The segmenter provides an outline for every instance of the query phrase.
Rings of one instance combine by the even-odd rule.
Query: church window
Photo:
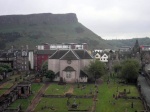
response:
[[[66,78],[71,78],[71,72],[66,72]]]

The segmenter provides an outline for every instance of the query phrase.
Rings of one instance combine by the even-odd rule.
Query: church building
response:
[[[88,50],[75,50],[69,49],[71,50],[57,50],[53,55],[49,57],[48,64],[48,70],[52,70],[57,76],[54,80],[55,81],[59,81],[61,76],[62,78],[65,82],[71,83],[78,82],[87,82],[88,77],[86,73],[84,71],[84,67],[89,65],[90,61],[93,61],[93,57],[86,51]]]

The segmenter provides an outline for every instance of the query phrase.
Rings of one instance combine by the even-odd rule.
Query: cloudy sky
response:
[[[52,13],[56,14],[61,13],[76,13],[77,15],[78,21],[98,35],[105,39],[122,39],[127,38],[125,39],[131,38],[150,37],[150,0],[0,0],[0,15],[22,14],[43,13]]]

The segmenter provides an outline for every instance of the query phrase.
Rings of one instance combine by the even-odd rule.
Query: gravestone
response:
[[[71,108],[76,109],[77,109],[78,105],[76,102],[76,99],[74,97],[74,101],[71,107]]]

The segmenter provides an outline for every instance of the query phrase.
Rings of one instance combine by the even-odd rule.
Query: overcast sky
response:
[[[129,38],[150,37],[150,0],[0,0],[0,15],[22,14],[43,13],[52,13],[56,14],[61,13],[76,13],[78,20],[78,21],[98,35],[105,39],[120,39],[124,38],[128,39]]]

